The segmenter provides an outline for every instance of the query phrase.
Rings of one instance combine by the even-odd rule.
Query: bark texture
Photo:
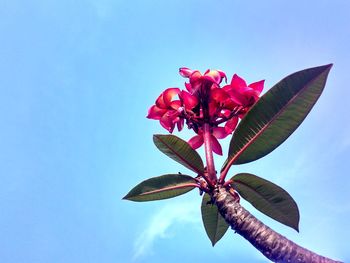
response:
[[[283,263],[287,262],[294,263],[332,263],[336,262],[341,263],[340,261],[336,261],[319,255],[298,245],[279,234],[264,224],[246,210],[223,188],[217,188],[212,197],[218,208],[221,214],[232,228],[235,231],[246,239],[256,248],[269,259],[274,262],[279,262]]]

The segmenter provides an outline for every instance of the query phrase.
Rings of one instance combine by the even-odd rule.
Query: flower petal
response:
[[[194,71],[186,67],[183,67],[179,69],[179,73],[182,77],[189,78],[193,72]]]
[[[231,134],[235,129],[238,123],[238,118],[239,117],[235,116],[233,117],[229,120],[226,122],[225,127],[225,131],[229,134]]]
[[[211,139],[212,148],[213,152],[219,155],[222,155],[222,148],[220,144],[216,138],[212,135],[211,134],[210,141]]]
[[[181,131],[183,129],[184,125],[184,120],[185,119],[181,118],[177,121],[177,125],[178,131]]]
[[[234,88],[238,88],[238,89],[242,88],[247,87],[247,85],[244,79],[243,79],[236,74],[234,74],[231,81],[231,86]]]
[[[170,106],[170,104],[174,96],[178,95],[180,93],[180,89],[178,88],[170,88],[166,89],[163,93],[163,100],[166,106]]]
[[[236,89],[232,89],[228,94],[230,95],[230,99],[236,104],[238,105],[245,106],[249,101],[245,95],[240,92],[240,90]]]
[[[203,136],[201,135],[197,135],[193,137],[188,141],[188,142],[193,149],[197,149],[198,148],[202,145],[203,145]]]
[[[191,84],[196,82],[200,80],[202,76],[202,74],[197,70],[193,71],[193,72],[190,77],[190,82]]]
[[[216,83],[219,84],[220,84],[222,79],[221,75],[218,71],[214,70],[207,70],[203,77],[203,78]]]
[[[226,85],[222,87],[223,90],[227,92],[229,92],[233,89],[231,85]]]
[[[159,108],[166,109],[167,107],[167,106],[164,101],[163,97],[163,93],[165,92],[162,92],[158,97],[156,100],[156,104]]]
[[[185,86],[189,93],[190,92],[192,95],[193,93],[193,89],[191,84],[189,83],[185,83]]]
[[[211,96],[210,94],[211,99],[216,101],[217,102],[224,103],[225,100],[229,98],[229,97],[228,93],[224,90],[220,88],[213,88],[215,89],[211,90]]]
[[[167,130],[171,133],[173,132],[175,125],[173,121],[173,118],[168,115],[169,114],[164,114],[164,116],[160,119],[160,123],[164,129],[165,128]]]
[[[186,91],[182,90],[180,94],[180,96],[185,107],[185,109],[190,110],[194,108],[199,103],[198,98],[194,95],[192,95]]]
[[[214,127],[212,133],[217,139],[222,139],[228,136],[230,134],[228,133],[227,133],[225,128],[223,127]]]
[[[239,104],[231,99],[232,98],[227,98],[229,99],[225,100],[224,105],[224,109],[228,110],[229,112],[228,114],[226,110],[224,113],[224,116],[228,117],[229,116],[231,111],[233,110],[238,106],[240,106],[240,104]]]
[[[220,71],[222,70],[217,70],[219,73],[221,77],[221,81],[224,77],[225,81],[226,84],[227,82],[227,77],[225,73],[226,72]]]
[[[214,116],[217,112],[219,110],[219,106],[217,102],[213,101],[211,101],[211,103],[210,101],[208,105],[209,109],[209,115],[211,118],[214,117]]]
[[[178,110],[182,105],[181,101],[179,100],[175,100],[171,102],[169,106],[171,108],[175,110]]]
[[[146,117],[150,119],[160,120],[161,118],[167,111],[166,109],[162,109],[158,107],[155,105],[153,105],[148,111],[148,115]]]
[[[249,87],[255,90],[260,94],[262,91],[264,87],[264,81],[266,80],[263,80],[249,84]]]

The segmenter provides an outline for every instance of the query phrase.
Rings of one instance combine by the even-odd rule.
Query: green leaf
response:
[[[203,223],[207,234],[212,243],[213,246],[223,237],[227,230],[229,226],[219,212],[217,206],[212,204],[211,203],[211,198],[208,194],[204,194],[202,201],[201,210]]]
[[[241,173],[232,177],[233,182],[232,186],[241,196],[249,202],[257,209],[268,216],[298,231],[299,219],[299,211],[296,203],[290,195],[285,190],[273,183],[252,174],[246,173]]]
[[[154,135],[153,140],[158,149],[171,158],[188,168],[197,173],[204,173],[204,167],[203,162],[201,158],[197,152],[185,141],[181,139],[174,135]]]
[[[157,177],[153,177],[142,182],[133,188],[123,199],[142,202],[143,201],[151,201],[171,198],[185,193],[195,188],[196,184],[195,179],[190,176],[181,174],[168,174]]]
[[[258,100],[238,126],[231,140],[229,150],[229,156],[224,165],[223,170],[228,163],[233,164],[241,164],[250,162],[258,159],[268,154],[276,148],[287,139],[302,122],[315,104],[322,92],[324,88],[328,74],[333,64],[327,65],[308,69],[300,71],[288,76],[279,82]]]

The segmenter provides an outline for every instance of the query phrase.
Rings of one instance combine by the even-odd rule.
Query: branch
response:
[[[228,191],[221,187],[222,188],[217,188],[212,196],[221,214],[232,228],[235,231],[246,239],[257,249],[269,259],[274,262],[307,263],[341,263],[340,261],[336,261],[319,255],[296,244],[268,227],[252,215],[246,210],[230,195]]]

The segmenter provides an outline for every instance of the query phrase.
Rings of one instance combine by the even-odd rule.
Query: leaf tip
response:
[[[329,72],[333,66],[333,63],[329,63],[331,64],[328,64],[324,66],[327,70]]]
[[[300,233],[299,228],[299,223],[298,223],[295,225],[291,227],[298,232],[299,233]]]
[[[135,196],[131,193],[131,191],[128,193],[123,197],[122,196],[122,200],[132,201],[136,201],[132,198]]]
[[[326,73],[327,76],[333,66],[333,63],[330,63],[322,66],[317,67],[321,69]]]
[[[128,196],[129,198],[128,194],[126,195],[123,197],[122,196],[122,200],[129,200]]]

